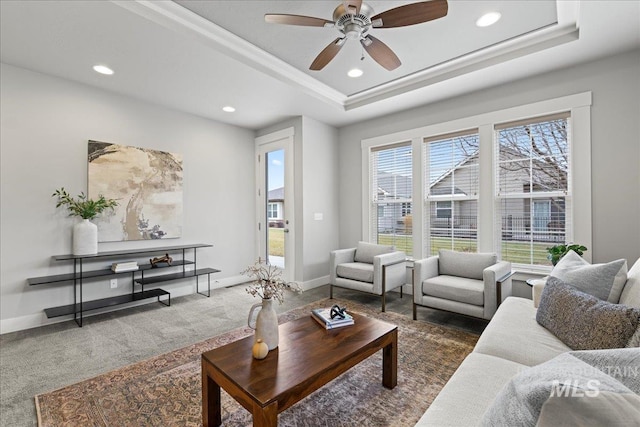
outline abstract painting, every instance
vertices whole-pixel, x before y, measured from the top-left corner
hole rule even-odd
[[[182,155],[149,149],[95,141],[90,140],[88,147],[88,196],[96,199],[99,195],[118,200],[118,205],[112,214],[100,216],[95,222],[98,227],[99,242],[181,238],[182,230],[183,204],[183,168]]]

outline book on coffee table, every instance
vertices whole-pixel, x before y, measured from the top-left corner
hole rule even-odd
[[[331,316],[331,308],[321,308],[312,310],[311,317],[327,329],[332,329],[345,326],[353,325],[354,323],[353,317],[347,313],[345,313],[345,319],[338,318],[332,319]]]

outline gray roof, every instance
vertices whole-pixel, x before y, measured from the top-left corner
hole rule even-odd
[[[280,187],[269,191],[267,197],[268,197],[268,201],[284,201],[284,187]]]

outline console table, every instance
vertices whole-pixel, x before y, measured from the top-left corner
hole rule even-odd
[[[82,327],[83,313],[87,311],[153,298],[157,298],[159,303],[170,306],[170,293],[160,288],[145,289],[145,286],[188,278],[196,277],[196,293],[210,297],[210,275],[221,271],[213,268],[197,268],[196,253],[197,249],[202,248],[213,247],[209,244],[182,245],[100,252],[90,255],[74,255],[70,254],[53,256],[53,261],[73,261],[73,273],[31,278],[27,279],[28,285],[33,286],[56,283],[65,285],[72,282],[74,287],[74,303],[45,309],[45,314],[50,318],[73,314],[77,324]],[[173,260],[171,264],[154,265],[146,264],[139,265],[137,270],[121,272],[114,272],[109,268],[85,271],[83,263],[101,259],[150,256],[169,254],[181,253],[181,259]],[[103,278],[130,275],[132,280],[132,286],[131,293],[101,299],[83,301],[83,288],[87,279]],[[199,291],[199,277],[207,274],[207,294]],[[157,272],[163,270],[167,273],[144,277],[146,272],[152,271]],[[193,265],[193,270],[187,271],[186,265]],[[192,260],[187,259],[188,252],[194,256]],[[136,285],[140,285],[140,290],[136,292]],[[181,267],[180,271],[176,271],[176,267]],[[164,300],[160,299],[166,296]]]

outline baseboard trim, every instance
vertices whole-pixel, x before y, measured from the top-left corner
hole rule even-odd
[[[321,277],[300,283],[301,288],[305,291],[319,287],[328,284],[330,279],[329,275],[326,275]]]
[[[0,320],[0,334],[5,334],[69,321],[73,319],[72,315],[48,319],[42,310],[42,312]],[[180,285],[166,284],[163,287],[167,289],[171,294],[171,298],[195,294],[196,286],[195,282],[191,282]],[[84,314],[85,318],[92,316],[126,309],[147,304],[157,303],[156,299],[149,299],[120,306],[91,311]],[[211,280],[211,290],[235,285],[247,282],[248,277],[241,275],[221,279]],[[199,283],[199,292],[206,292],[207,283],[206,278],[201,277]]]

